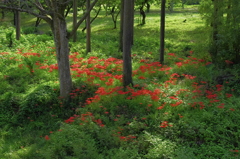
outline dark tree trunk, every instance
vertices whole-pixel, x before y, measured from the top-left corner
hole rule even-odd
[[[21,37],[20,30],[20,13],[21,12],[17,11],[15,13],[15,19],[16,33],[16,40],[20,40],[20,35]]]
[[[73,3],[70,5],[68,5],[65,13],[65,17],[67,17],[69,12],[70,12],[70,11],[74,4]]]
[[[69,40],[67,37],[67,28],[65,19],[62,19],[57,16],[59,15],[55,15],[53,19],[53,24],[51,27],[52,31],[54,35],[54,39],[56,50],[58,67],[60,86],[60,96],[66,98],[64,97],[68,97],[70,92],[71,92],[72,86],[72,81],[70,72],[69,53]]]
[[[74,29],[77,23],[77,0],[74,0],[73,3],[73,27]],[[77,33],[76,31],[73,35],[73,42],[76,42],[77,40]]]
[[[39,27],[38,26],[40,23],[42,19],[37,17],[37,19],[35,23],[35,27]]]
[[[133,25],[132,21],[133,17],[132,15],[133,11],[133,7],[132,7],[134,0],[125,0],[124,3],[124,11],[123,34],[123,84],[124,88],[125,88],[130,85],[133,85],[132,76],[132,68],[131,53],[132,35]]]
[[[161,20],[160,24],[161,22],[160,27],[160,63],[163,64],[164,62],[164,49],[165,39],[164,41],[165,37],[165,8],[166,0],[162,0],[161,7]]]
[[[146,11],[148,14],[150,11],[150,4],[148,3],[146,3],[147,8],[146,6],[147,10]]]
[[[5,17],[5,13],[2,9],[1,13],[2,15],[1,19],[4,19]]]
[[[144,2],[140,8],[140,13],[142,17],[142,20],[141,25],[143,25],[147,22],[145,22],[146,16],[146,14],[143,8],[144,8]]]
[[[111,13],[110,13],[112,17],[113,23],[114,23],[114,28],[113,29],[116,29],[117,28],[117,17],[118,17],[118,15],[120,14],[120,11],[119,11],[116,13],[115,8],[117,8],[114,6],[114,7],[112,7]],[[116,15],[115,15],[116,14]]]
[[[91,52],[91,29],[90,22],[91,24],[90,19],[90,12],[86,19],[86,29],[87,31],[86,36],[86,41],[87,39],[86,44],[86,53]],[[87,11],[90,7],[90,0],[87,0],[86,3],[86,5]]]

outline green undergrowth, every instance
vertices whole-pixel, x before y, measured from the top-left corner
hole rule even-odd
[[[1,24],[0,35],[0,70],[0,158],[23,159],[51,159],[55,158],[70,159],[80,158],[99,159],[140,158],[145,159],[194,159],[211,158],[234,159],[239,157],[240,129],[238,122],[240,118],[239,113],[239,66],[226,64],[224,69],[218,68],[210,61],[207,52],[206,36],[207,32],[198,13],[181,11],[167,14],[165,60],[164,65],[157,62],[159,58],[159,14],[151,12],[147,16],[147,24],[143,26],[138,26],[138,20],[136,15],[135,26],[134,45],[132,49],[133,75],[134,85],[125,89],[122,88],[122,55],[118,51],[118,30],[110,29],[112,27],[110,17],[105,17],[103,12],[92,25],[92,53],[85,54],[85,34],[79,31],[78,43],[69,42],[71,52],[70,59],[73,83],[73,89],[68,100],[59,97],[59,86],[55,52],[52,36],[38,33],[47,30],[45,24],[41,23],[37,31],[28,26],[33,20],[26,21],[27,17],[23,15],[24,23],[27,27],[22,30],[23,34],[19,42],[14,39],[14,29],[7,23]],[[9,46],[12,37],[12,47]]]

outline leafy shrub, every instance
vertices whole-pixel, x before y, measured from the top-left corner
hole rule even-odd
[[[25,34],[35,34],[37,32],[37,28],[35,27],[23,27],[22,29],[22,33]]]
[[[16,117],[16,121],[21,123],[23,121],[30,120],[28,121],[33,120],[42,119],[42,121],[46,120],[46,116],[49,116],[50,118],[51,113],[53,114],[57,113],[58,114],[61,109],[61,108],[58,104],[58,96],[57,94],[50,86],[46,85],[40,85],[36,88],[24,98],[20,105],[18,113]]]
[[[61,158],[68,159],[81,159],[79,158],[88,159],[99,159],[104,158],[98,153],[98,149],[96,147],[96,141],[88,134],[81,130],[79,126],[77,125],[62,124],[60,128],[61,131],[56,132],[51,135],[49,140],[47,140],[43,148],[40,152],[45,159],[57,159]]]

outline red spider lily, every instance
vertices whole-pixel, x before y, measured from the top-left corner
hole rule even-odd
[[[208,99],[215,99],[217,96],[217,94],[210,94],[206,96]]]
[[[165,128],[169,126],[168,121],[163,121],[160,126],[161,128]]]
[[[176,57],[176,54],[174,53],[168,53],[169,57],[170,56]]]
[[[225,63],[228,64],[233,64],[233,62],[228,60],[225,60]]]
[[[228,110],[235,111],[235,109],[231,108]]]
[[[226,93],[226,97],[228,98],[232,97],[232,94],[230,94]]]
[[[168,97],[171,99],[177,100],[179,99],[173,96]]]
[[[181,100],[173,104],[169,104],[173,107],[175,107],[183,103],[183,101]]]
[[[70,117],[69,119],[65,120],[65,123],[70,123],[74,122],[75,117]]]
[[[217,86],[216,84],[217,90],[217,91],[221,91],[223,86],[223,85],[218,84]]]
[[[47,135],[43,138],[45,138],[45,140],[50,140],[49,136]]]
[[[143,76],[139,76],[138,79],[147,79]]]
[[[176,62],[175,64],[179,67],[180,67],[184,64],[181,62]]]
[[[223,109],[225,104],[223,103],[221,103],[218,107],[217,105],[218,108]]]

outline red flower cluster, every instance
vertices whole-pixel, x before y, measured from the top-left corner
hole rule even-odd
[[[163,121],[160,126],[161,128],[165,128],[169,126],[171,127],[173,126],[171,125],[169,125],[168,122],[169,121]]]

